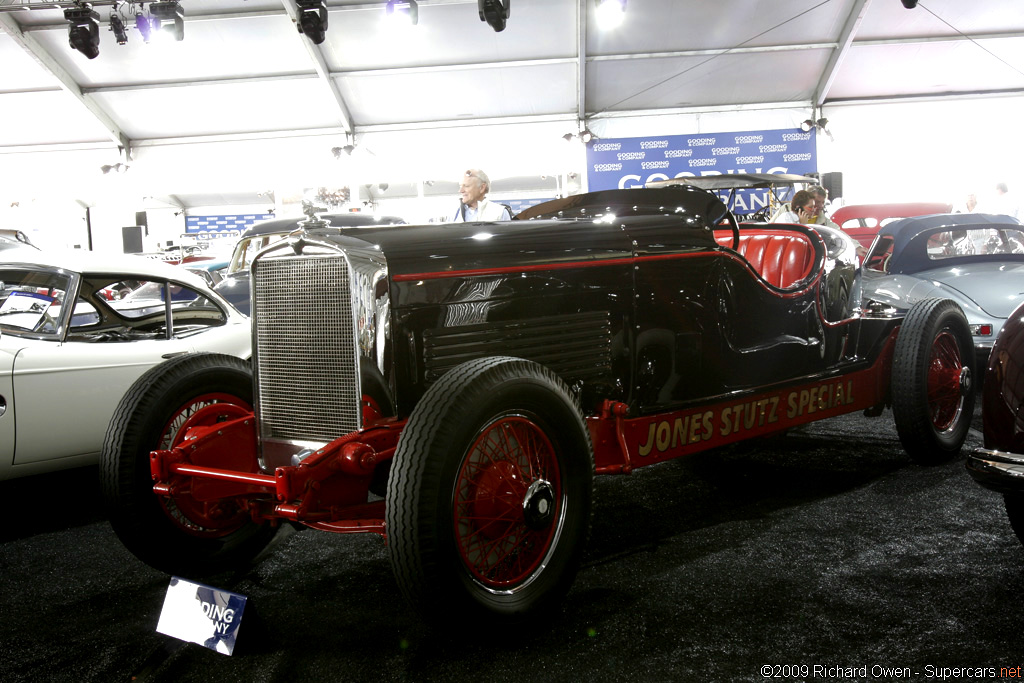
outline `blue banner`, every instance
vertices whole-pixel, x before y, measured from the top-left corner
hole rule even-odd
[[[788,173],[800,175],[817,172],[815,131],[804,132],[799,129],[775,130],[634,138],[599,139],[587,148],[588,189],[592,191],[643,187],[648,182],[686,176],[701,176],[737,173]],[[765,208],[767,200],[767,190],[738,192],[732,208],[738,215]]]
[[[220,237],[236,238],[258,221],[274,218],[275,214],[269,213],[262,214],[212,215],[193,215],[186,216],[186,233],[198,240],[211,239],[216,239]]]

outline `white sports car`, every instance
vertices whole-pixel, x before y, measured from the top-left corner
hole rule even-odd
[[[0,480],[95,463],[114,409],[130,385],[145,371],[168,358],[199,351],[219,352],[248,360],[251,356],[250,321],[212,291],[200,277],[182,268],[135,256],[11,249],[0,252]]]

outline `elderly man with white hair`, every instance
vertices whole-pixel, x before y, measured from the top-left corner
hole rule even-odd
[[[512,220],[511,209],[506,205],[490,201],[485,198],[490,189],[489,177],[484,172],[478,169],[471,169],[466,171],[460,183],[460,204],[452,220],[454,222],[489,221]]]

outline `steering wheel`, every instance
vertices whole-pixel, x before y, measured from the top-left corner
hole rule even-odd
[[[735,252],[739,250],[740,242],[740,234],[738,224],[738,222],[732,212],[727,212],[725,216],[724,221],[728,223],[731,228],[733,236],[733,241],[732,248]]]

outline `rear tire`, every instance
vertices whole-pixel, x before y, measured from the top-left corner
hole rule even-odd
[[[244,509],[225,499],[209,506],[193,499],[188,493],[167,497],[154,494],[149,461],[150,451],[169,448],[181,442],[190,420],[203,418],[202,424],[233,419],[252,411],[253,382],[248,362],[220,354],[195,354],[175,358],[149,370],[132,385],[115,410],[105,438],[100,463],[101,491],[111,524],[123,544],[142,561],[161,571],[182,576],[198,576],[236,567],[249,561],[267,545],[277,531],[274,527],[254,523]],[[257,455],[254,451],[247,470],[258,473]],[[213,404],[221,409],[208,410],[197,418],[197,411]]]
[[[899,438],[908,455],[918,464],[935,464],[946,461],[959,453],[970,427],[975,399],[972,370],[974,366],[973,342],[965,315],[956,303],[947,299],[928,299],[917,303],[910,310],[899,331],[895,346],[891,379],[892,408]]]
[[[420,400],[401,436],[392,467],[386,499],[386,524],[390,562],[401,592],[429,620],[472,625],[484,620],[494,623],[514,623],[557,606],[575,578],[589,529],[594,465],[589,433],[565,385],[552,373],[534,362],[501,357],[469,361],[447,372]]]

